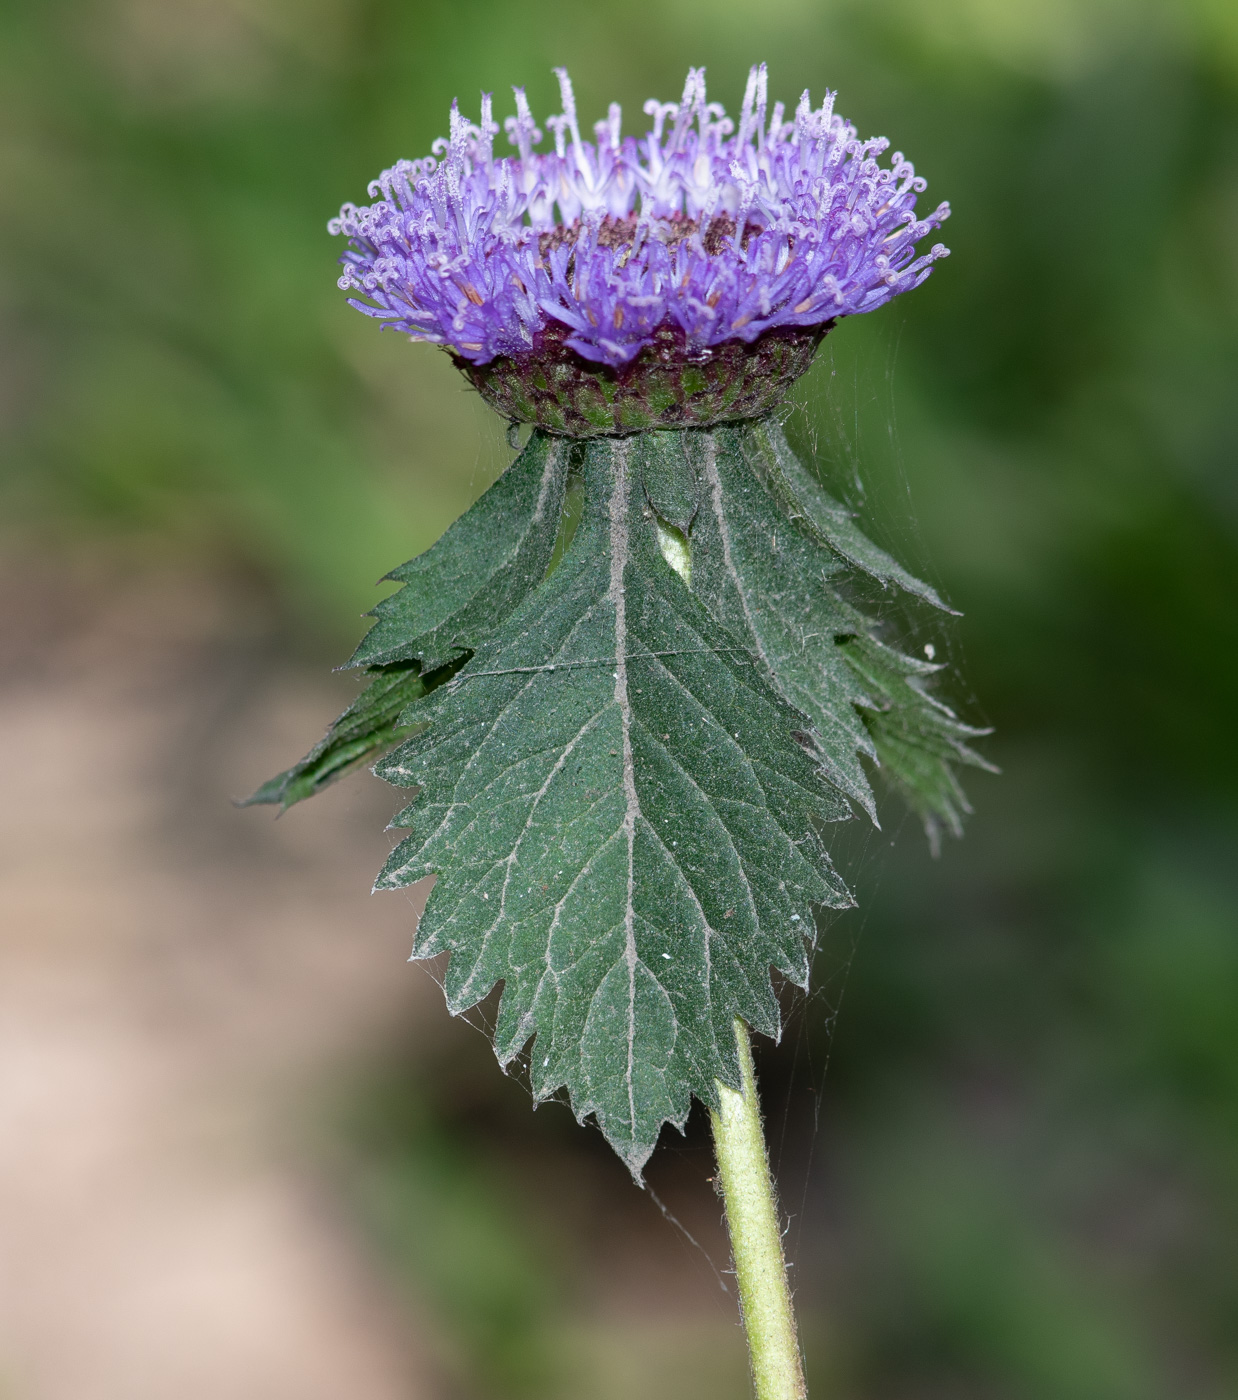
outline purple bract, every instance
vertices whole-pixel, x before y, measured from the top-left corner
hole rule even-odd
[[[729,341],[753,342],[772,329],[807,331],[848,315],[870,311],[923,281],[946,249],[939,243],[918,257],[914,246],[950,214],[946,203],[920,221],[913,209],[925,183],[897,151],[885,169],[878,162],[888,140],[858,141],[854,127],[833,112],[833,93],[815,110],[806,91],[791,122],[778,102],[767,115],[767,75],[763,64],[750,73],[737,129],[718,103],[707,102],[703,68],[690,71],[680,103],[646,102],[653,129],[640,139],[621,136],[619,106],[595,127],[596,144],[581,139],[569,76],[558,69],[564,114],[547,119],[555,140],[554,153],[534,151],[541,139],[522,89],[515,89],[517,115],[504,123],[516,156],[496,158],[491,97],[483,95],[480,125],[469,123],[452,104],[450,138],[433,143],[436,156],[398,163],[369,186],[374,205],[345,205],[329,231],[349,237],[340,287],[362,294],[350,304],[395,329],[442,346],[475,365],[536,354],[540,333],[554,322],[556,343],[599,365],[622,367],[669,328],[690,357]]]

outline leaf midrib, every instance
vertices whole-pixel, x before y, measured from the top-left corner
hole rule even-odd
[[[625,578],[629,552],[628,511],[628,491],[629,445],[625,439],[612,446],[612,488],[609,506],[610,584],[608,596],[612,607],[615,644],[615,700],[620,712],[622,777],[625,806],[623,828],[627,842],[627,878],[624,914],[624,956],[628,973],[627,1059],[625,1073],[631,1123],[634,1131],[637,1117],[633,1079],[635,1039],[635,982],[638,959],[635,938],[635,846],[636,824],[641,817],[631,742],[632,716],[627,677],[627,634]]]

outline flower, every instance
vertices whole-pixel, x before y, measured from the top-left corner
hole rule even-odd
[[[762,64],[750,72],[737,128],[719,104],[707,101],[703,68],[690,70],[680,103],[645,103],[653,127],[640,139],[622,136],[618,104],[594,127],[595,142],[582,139],[569,75],[557,69],[564,112],[548,119],[555,151],[537,152],[541,137],[521,88],[505,128],[516,155],[496,158],[491,96],[483,95],[479,125],[466,120],[453,102],[449,138],[434,142],[434,156],[398,163],[369,186],[375,204],[343,207],[329,231],[349,237],[340,288],[357,293],[350,304],[394,329],[448,348],[484,392],[501,378],[503,365],[517,374],[516,399],[530,396],[529,367],[572,365],[573,383],[602,368],[618,383],[635,361],[708,365],[720,356],[739,374],[769,378],[768,353],[752,349],[775,333],[777,375],[803,372],[821,335],[840,317],[870,311],[921,283],[946,250],[940,243],[918,255],[916,245],[950,214],[946,203],[919,220],[914,205],[925,184],[899,151],[883,166],[886,139],[857,140],[855,128],[833,112],[833,92],[815,110],[806,91],[791,122],[778,102],[767,112],[767,71]],[[513,418],[537,414],[533,404],[499,404]]]

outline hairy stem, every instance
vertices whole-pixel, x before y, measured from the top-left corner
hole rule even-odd
[[[757,1400],[806,1400],[807,1394],[783,1252],[777,1206],[769,1170],[748,1031],[742,1020],[735,1021],[743,1088],[740,1094],[719,1083],[720,1109],[711,1115],[719,1172]]]

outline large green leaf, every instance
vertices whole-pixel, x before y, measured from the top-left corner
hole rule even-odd
[[[376,677],[311,755],[251,799],[287,804],[311,793],[358,761],[400,743],[374,770],[417,794],[394,824],[408,829],[376,883],[383,890],[438,876],[415,936],[414,958],[450,954],[443,978],[450,1010],[461,1013],[501,984],[494,1047],[504,1065],[526,1052],[535,1097],[566,1093],[578,1117],[592,1116],[637,1177],[667,1120],[682,1127],[693,1095],[715,1103],[718,1081],[738,1085],[734,1017],[775,1036],[781,1021],[771,971],[806,986],[817,910],[851,902],[822,845],[823,823],[848,817],[853,802],[876,816],[864,760],[877,766],[937,836],[967,809],[953,769],[983,762],[964,742],[975,733],[928,690],[937,667],[891,648],[855,598],[864,577],[944,607],[937,595],[864,538],[852,518],[796,459],[774,420],[713,429],[648,433],[575,445],[537,433],[506,475],[429,551],[391,575],[405,586],[376,609],[379,621],[354,658]],[[584,476],[579,526],[567,547],[555,537],[563,517],[569,458]]]
[[[745,642],[716,620],[661,556],[656,519],[644,496],[642,467],[650,437],[590,442],[584,455],[585,504],[577,535],[555,572],[488,638],[456,677],[404,714],[424,726],[376,767],[381,777],[419,791],[397,823],[410,829],[379,877],[378,888],[399,888],[432,873],[439,876],[416,933],[415,958],[450,953],[444,987],[453,1013],[473,1005],[503,981],[494,1046],[505,1064],[529,1047],[531,1083],[538,1099],[566,1089],[578,1117],[591,1116],[638,1176],[666,1120],[682,1126],[693,1094],[713,1104],[717,1079],[738,1087],[733,1018],[776,1036],[780,1019],[770,968],[803,987],[807,981],[816,907],[851,903],[823,848],[818,824],[848,816],[848,803],[825,781],[805,718],[779,696]]]

